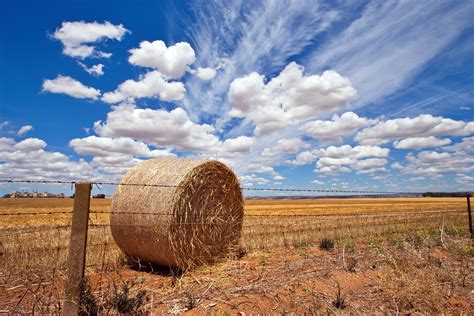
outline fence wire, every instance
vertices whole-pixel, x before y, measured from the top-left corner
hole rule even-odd
[[[240,190],[251,191],[285,192],[308,193],[336,193],[359,194],[372,194],[395,195],[418,195],[423,193],[418,192],[400,191],[388,191],[366,190],[325,189],[313,189],[279,188],[271,187],[267,188],[251,187],[240,187]],[[115,182],[109,182],[91,181],[91,185],[95,185],[100,189],[100,185],[121,186],[134,186],[147,187],[170,188],[178,188],[183,186],[178,185],[162,184],[131,183]],[[55,184],[68,184],[72,186],[77,183],[77,181],[57,180],[24,180],[4,179],[0,179],[0,183],[32,183]]]

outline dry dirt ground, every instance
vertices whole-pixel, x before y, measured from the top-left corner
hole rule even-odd
[[[303,244],[296,248],[263,250],[245,254],[240,258],[231,258],[221,263],[180,274],[166,269],[146,267],[139,268],[123,267],[114,271],[98,273],[91,270],[87,274],[92,299],[84,302],[84,308],[96,308],[104,314],[113,314],[119,311],[134,314],[165,314],[214,315],[289,314],[365,313],[404,314],[420,313],[429,314],[470,314],[474,307],[474,251],[470,238],[462,237],[455,232],[419,232],[415,234],[395,235],[385,238],[373,237],[354,243],[350,240],[340,241],[331,250],[321,250],[318,245]],[[46,277],[41,284],[32,282],[30,288],[40,300],[36,301],[36,311],[43,313],[57,311],[57,302],[48,299],[60,294],[64,275],[57,273],[53,284]],[[5,307],[8,294],[10,307],[24,299],[17,307],[33,304],[26,288],[11,286],[0,290],[0,306]]]
[[[380,199],[332,200],[280,201],[249,201],[246,206],[246,219],[251,226],[261,222],[284,222],[283,226],[274,228],[267,237],[263,234],[257,238],[249,230],[243,238],[243,252],[218,264],[184,272],[171,271],[165,268],[145,266],[127,266],[114,247],[114,257],[108,252],[91,248],[88,254],[108,260],[105,265],[89,267],[86,274],[88,282],[82,304],[85,310],[102,314],[173,314],[208,315],[299,314],[357,313],[400,314],[471,314],[474,307],[474,246],[465,229],[465,214],[447,213],[465,208],[465,200],[455,199]],[[65,276],[62,264],[53,265],[50,261],[64,262],[64,254],[59,242],[61,235],[38,235],[30,243],[44,246],[48,243],[59,246],[48,254],[50,262],[24,245],[27,256],[12,257],[8,265],[1,265],[6,257],[0,255],[0,313],[27,313],[52,314],[60,312],[60,304]],[[7,212],[15,208],[21,212],[50,209],[68,211],[70,206],[68,200],[52,206],[51,201],[38,205],[0,205],[0,211]],[[28,220],[26,225],[16,219],[2,223],[5,232],[48,224],[44,216]],[[364,228],[355,218],[385,227],[395,220],[406,222],[384,230]],[[320,249],[321,240],[327,237],[335,242],[334,248]],[[108,210],[107,201],[93,202],[92,209]],[[312,234],[307,231],[326,225],[337,228]],[[50,224],[62,224],[66,220],[61,213]],[[358,226],[353,230],[348,229],[347,219],[352,218],[353,224]],[[47,263],[52,269],[36,269],[40,263]],[[95,219],[95,223],[107,222],[103,214]],[[109,235],[95,238],[110,241]],[[22,244],[29,241],[14,236]],[[415,225],[409,224],[408,219],[417,220]],[[25,260],[35,264],[24,265]],[[19,267],[14,271],[12,263]],[[388,215],[380,220],[382,214]]]

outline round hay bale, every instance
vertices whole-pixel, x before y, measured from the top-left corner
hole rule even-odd
[[[232,170],[219,161],[204,160],[156,158],[139,163],[123,176],[113,198],[111,212],[111,229],[114,240],[125,254],[142,262],[147,262],[186,269],[195,266],[213,262],[226,255],[238,245],[241,233],[243,217],[243,199],[238,180]],[[146,184],[144,185],[125,185],[127,184]]]

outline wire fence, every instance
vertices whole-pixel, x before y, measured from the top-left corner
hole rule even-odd
[[[394,195],[419,195],[423,192],[403,191],[389,191],[367,190],[358,190],[336,189],[319,189],[305,188],[301,189],[297,188],[287,188],[265,187],[240,187],[240,190],[245,191],[281,192],[310,193],[334,193],[357,194],[371,194]],[[183,186],[178,185],[162,184],[131,183],[115,182],[109,182],[93,181],[89,182],[101,190],[100,186],[133,186],[146,187],[169,188],[178,188]],[[4,179],[0,179],[0,183],[18,184],[18,183],[41,184],[67,184],[72,186],[79,182],[78,181],[56,180],[24,180]]]

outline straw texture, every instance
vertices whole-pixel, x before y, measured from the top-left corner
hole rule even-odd
[[[206,160],[155,158],[140,163],[126,173],[120,182],[125,184],[170,185],[175,187],[130,186],[119,185],[112,201],[111,228],[114,240],[125,254],[140,261],[176,267],[184,269],[195,266],[213,262],[224,256],[237,246],[240,238],[243,216],[243,200],[239,183],[234,173],[221,162]]]

